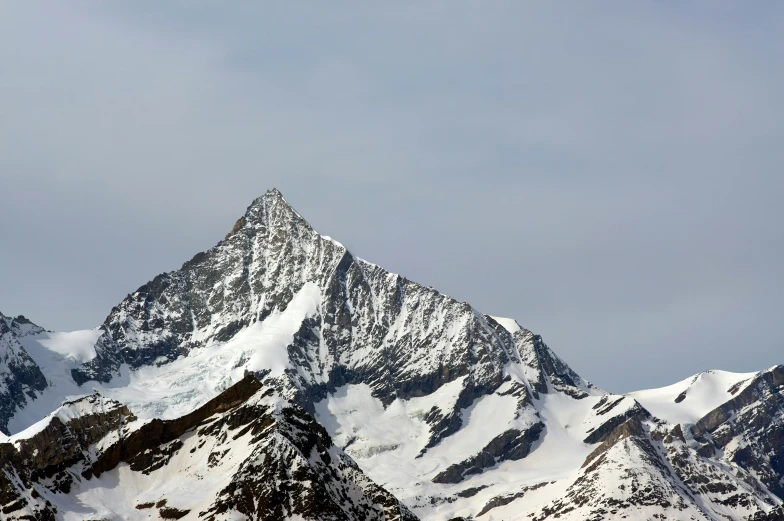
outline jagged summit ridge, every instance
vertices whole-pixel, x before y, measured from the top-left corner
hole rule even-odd
[[[497,396],[517,410],[490,438],[442,469],[440,482],[457,483],[487,470],[500,461],[524,459],[545,429],[534,402],[555,391],[579,399],[599,391],[576,374],[546,346],[540,337],[516,325],[505,324],[445,295],[354,257],[344,246],[318,233],[274,190],[254,201],[223,242],[185,263],[181,270],[161,275],[138,289],[114,309],[102,326],[104,332],[95,345],[96,357],[71,372],[76,383],[108,382],[119,375],[123,366],[134,370],[149,366],[182,366],[185,373],[204,379],[188,362],[215,348],[223,355],[225,375],[252,371],[283,395],[314,414],[319,403],[348,386],[364,386],[384,407],[437,393],[447,394],[449,399],[432,401],[421,414],[422,434],[417,436],[415,454],[425,455],[461,429],[465,422],[462,411],[484,396]],[[220,391],[224,378],[219,378],[218,387],[194,392],[180,387],[154,406],[182,409],[182,395],[187,393],[194,406]],[[213,375],[222,370],[217,366],[209,370]],[[178,379],[191,379],[178,370]]]
[[[499,386],[507,363],[521,363],[524,353],[539,392],[547,392],[542,373],[578,388],[591,388],[535,338],[522,330],[512,333],[468,305],[358,259],[337,242],[319,235],[274,189],[254,201],[227,238],[209,251],[197,255],[177,271],[162,275],[143,286],[114,309],[103,325],[106,334],[98,341],[96,359],[73,373],[76,381],[108,381],[124,363],[132,367],[174,360],[196,348],[230,340],[239,332],[286,310],[307,284],[319,302],[314,316],[302,317],[302,326],[296,333],[288,354],[297,371],[288,371],[286,383],[305,405],[334,387],[353,382],[367,382],[383,400],[427,394],[456,379],[471,373],[471,388],[462,400]],[[525,339],[523,354],[515,344],[514,335]]]
[[[296,221],[298,225],[304,226],[312,230],[310,224],[292,206],[283,196],[283,194],[276,188],[272,188],[262,196],[254,200],[246,212],[245,218],[250,221],[257,219],[260,223],[269,227],[284,226],[289,223]]]
[[[245,213],[235,224],[233,228],[226,236],[227,240],[235,234],[241,232],[254,235],[265,229],[269,234],[271,230],[280,230],[288,232],[313,233],[313,229],[306,219],[298,212],[291,205],[277,188],[269,189],[264,195],[255,199],[247,209]]]
[[[187,502],[163,504],[160,487],[192,473],[190,458],[203,458],[208,479],[225,460],[228,482],[214,489],[209,504],[184,514],[182,519],[221,518],[233,508],[249,519],[263,519],[292,502],[291,491],[309,489],[317,482],[328,482],[327,492],[355,499],[335,502],[337,518],[363,519],[363,512],[384,510],[390,519],[410,517],[398,499],[427,521],[513,519],[774,519],[781,508],[784,373],[780,367],[744,375],[709,371],[662,389],[616,396],[596,388],[576,373],[535,334],[510,319],[485,315],[472,307],[354,256],[344,246],[318,233],[275,189],[252,202],[221,243],[140,287],[112,309],[100,329],[70,339],[32,331],[24,320],[0,322],[10,359],[29,359],[27,370],[45,375],[44,388],[15,387],[5,418],[22,408],[27,419],[40,402],[42,415],[70,420],[73,409],[90,411],[93,404],[122,413],[124,427],[118,428],[113,419],[86,413],[86,427],[97,435],[112,430],[96,446],[78,449],[97,456],[113,445],[127,459],[108,457],[105,470],[132,465],[131,471],[155,475],[155,487],[128,494],[148,494],[138,511],[117,486],[114,500],[133,509],[124,518],[146,518],[191,508]],[[235,384],[258,380],[275,415],[243,405],[206,430],[190,422]],[[71,494],[110,493],[89,479],[68,492],[57,491],[36,503],[71,504]],[[35,434],[13,416],[15,446]],[[259,434],[269,432],[251,454],[242,436]],[[120,512],[95,500],[96,512],[109,519]],[[298,413],[280,417],[282,402]],[[181,430],[186,425],[199,429],[198,437]],[[132,488],[148,478],[131,478]],[[71,405],[57,409],[65,396]],[[141,439],[156,441],[147,448]]]

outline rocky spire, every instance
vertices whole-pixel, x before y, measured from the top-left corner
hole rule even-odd
[[[0,314],[0,432],[8,433],[8,422],[18,408],[24,407],[42,391],[47,387],[47,382],[41,370],[19,341],[21,337],[42,332],[43,329],[21,316],[16,319]]]
[[[247,210],[243,218],[248,223],[258,226],[283,229],[291,228],[293,226],[300,227],[313,231],[312,227],[309,224],[286,200],[283,195],[276,187],[269,190],[262,196],[254,200]]]

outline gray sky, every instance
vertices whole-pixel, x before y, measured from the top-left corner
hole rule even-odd
[[[784,362],[784,171],[784,4],[780,2],[554,2],[326,2],[280,3],[150,2],[0,2],[0,311],[26,315],[47,328],[69,330],[96,326],[127,293],[221,239],[255,196],[274,186],[322,233],[335,237],[358,255],[470,303],[485,313],[513,317],[539,334],[582,375],[612,392],[665,385],[707,368],[750,371]]]

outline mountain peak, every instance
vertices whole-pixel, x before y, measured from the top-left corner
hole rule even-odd
[[[5,315],[0,311],[0,319],[5,325],[5,329],[12,332],[18,336],[22,336],[39,333],[44,331],[44,329],[33,322],[23,315],[20,315],[16,317]],[[0,329],[4,329],[2,325],[0,325]]]
[[[263,195],[254,200],[247,210],[244,216],[241,220],[263,227],[284,228],[288,228],[294,225],[302,226],[312,230],[308,222],[294,209],[277,188],[272,188]]]
[[[244,215],[237,220],[232,228],[225,237],[226,241],[248,225],[252,228],[289,228],[293,225],[298,225],[312,231],[312,227],[285,199],[278,188],[272,188],[259,197],[255,198],[247,209]]]
[[[264,197],[270,197],[283,198],[281,191],[277,188],[273,187],[266,192]]]
[[[784,497],[784,405],[784,365],[758,373],[705,372],[665,388],[618,396],[599,390],[573,371],[538,336],[512,319],[483,314],[469,305],[354,257],[340,244],[317,233],[274,187],[253,201],[223,242],[187,261],[181,269],[155,277],[113,308],[100,330],[36,336],[27,318],[0,316],[0,433],[15,433],[14,444],[0,443],[0,510],[17,518],[42,518],[47,499],[62,501],[56,508],[68,512],[76,497],[99,518],[189,518],[308,519],[410,521],[406,504],[427,520],[520,518],[578,520],[611,517],[679,519],[774,519]],[[136,418],[91,396],[49,415],[41,430],[22,430],[69,396],[78,396],[103,390]],[[32,501],[31,490],[51,486],[49,498]],[[183,492],[183,483],[204,486],[197,498]],[[133,478],[116,487],[120,462]],[[380,484],[402,497],[388,496]]]
[[[261,196],[255,199],[251,205],[251,207],[258,206],[271,206],[282,205],[287,207],[293,211],[293,209],[283,196],[282,192],[276,188],[272,188],[268,190]]]

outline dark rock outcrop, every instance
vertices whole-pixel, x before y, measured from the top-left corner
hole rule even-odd
[[[439,483],[459,483],[470,475],[480,473],[486,469],[492,467],[498,463],[504,461],[521,459],[528,455],[534,442],[538,439],[545,426],[542,422],[538,422],[526,430],[510,429],[493,439],[476,455],[462,462],[452,465],[434,477],[432,482]]]
[[[244,328],[286,310],[306,285],[315,285],[320,296],[316,314],[305,318],[288,351],[293,367],[276,385],[297,403],[313,413],[313,405],[341,385],[366,383],[383,403],[430,394],[444,385],[462,378],[464,388],[454,409],[431,411],[427,419],[433,428],[429,448],[459,429],[459,410],[480,396],[493,392],[505,381],[504,367],[511,363],[529,366],[535,395],[556,390],[582,397],[590,386],[553,353],[539,337],[521,328],[512,334],[490,317],[480,314],[468,305],[352,256],[342,245],[317,233],[283,198],[275,189],[253,202],[222,243],[185,263],[180,270],[158,276],[140,288],[112,310],[102,327],[105,332],[96,345],[97,357],[73,372],[73,379],[81,384],[89,380],[109,381],[124,363],[133,368],[172,361],[203,345],[228,341]]]
[[[22,316],[15,318],[6,317],[0,313],[0,432],[8,435],[8,422],[18,409],[24,407],[47,387],[47,381],[40,369],[26,351],[19,341],[20,337],[45,331]]]
[[[193,412],[174,420],[162,420],[155,418],[107,448],[93,464],[83,472],[83,477],[99,476],[103,473],[114,468],[121,462],[130,463],[132,468],[136,465],[138,470],[150,469],[156,454],[165,453],[166,448],[161,452],[161,447],[176,440],[187,431],[194,428],[207,418],[215,414],[227,411],[245,402],[262,388],[261,383],[253,376],[247,374],[244,379],[230,387],[218,396]]]
[[[334,446],[327,430],[313,418],[325,398],[334,398],[343,386],[362,384],[350,390],[380,400],[385,412],[412,424],[413,464],[423,483],[435,472],[427,458],[447,454],[451,436],[463,429],[465,412],[491,394],[499,397],[510,423],[494,422],[492,440],[440,465],[433,481],[446,486],[412,483],[424,493],[410,493],[404,477],[387,485],[413,506],[442,516],[499,514],[546,483],[527,486],[493,483],[487,472],[501,462],[525,459],[551,426],[576,444],[577,467],[586,451],[593,451],[563,485],[567,492],[527,515],[529,519],[651,518],[656,519],[777,519],[784,490],[784,365],[761,373],[727,389],[732,398],[693,425],[673,425],[655,417],[630,397],[605,394],[577,375],[536,335],[509,320],[481,314],[470,306],[353,256],[342,245],[316,232],[274,189],[255,201],[217,246],[192,258],[176,271],[157,276],[118,304],[104,320],[92,360],[77,367],[65,366],[78,386],[112,381],[122,368],[162,367],[201,348],[216,348],[233,377],[245,370],[246,378],[200,407],[192,395],[215,396],[226,380],[202,393],[194,387],[182,390],[189,415],[134,423],[130,409],[96,394],[64,405],[66,413],[53,415],[44,429],[25,439],[0,445],[0,518],[53,520],[60,513],[48,500],[82,486],[101,488],[119,472],[134,472],[134,481],[149,483],[173,471],[203,484],[205,476],[224,478],[201,504],[174,494],[136,498],[128,508],[168,520],[195,516],[216,521],[235,516],[257,519],[411,520],[414,515],[385,489],[372,482],[342,450]],[[48,387],[46,377],[23,347],[38,356],[23,336],[43,331],[24,317],[0,317],[0,431],[7,431],[9,418]],[[352,453],[374,477],[372,466],[401,445],[351,424],[350,411],[342,410],[321,417],[347,449],[368,446]],[[246,337],[282,318],[288,323],[279,353],[282,369],[248,363],[259,346],[245,348]],[[673,399],[675,404],[692,402],[691,386]],[[200,366],[183,381],[212,372]],[[461,493],[449,484],[465,482]],[[551,414],[562,405],[568,414]]]
[[[594,430],[585,438],[584,442],[588,444],[593,444],[602,442],[618,427],[626,423],[630,418],[639,422],[650,417],[650,413],[638,403],[635,404],[620,414],[612,416],[604,423]],[[615,402],[609,406],[614,407],[619,402]],[[602,414],[601,409],[599,414]]]
[[[730,400],[709,413],[691,428],[696,439],[704,443],[703,447],[705,454],[713,454],[714,448],[726,450],[735,439],[735,448],[730,451],[731,461],[744,469],[751,471],[775,494],[784,499],[784,365],[780,365],[760,373]]]
[[[69,493],[74,483],[74,470],[90,464],[90,447],[108,436],[115,436],[120,440],[126,433],[126,423],[135,419],[131,412],[123,405],[95,394],[81,399],[65,403],[41,430],[15,443],[0,443],[0,503],[5,519],[25,519],[24,515],[34,515],[35,519],[54,519],[57,510],[35,491],[35,484],[46,483],[46,487],[53,492]],[[17,513],[26,507],[26,512]]]
[[[93,480],[125,463],[130,471],[149,475],[168,467],[187,442],[194,460],[199,461],[209,452],[210,472],[226,472],[226,485],[209,508],[198,516],[210,520],[239,515],[250,520],[282,520],[286,519],[352,521],[416,521],[416,517],[391,494],[367,478],[351,459],[334,446],[326,430],[303,409],[277,398],[273,389],[265,388],[253,375],[249,375],[193,412],[172,420],[154,419],[135,428],[127,427],[135,418],[126,407],[96,394],[64,405],[43,430],[14,443],[0,444],[0,503],[4,520],[29,519],[52,521],[59,515],[58,508],[38,493],[39,489],[66,494],[75,493],[76,479]],[[134,509],[155,511],[161,519],[179,519],[191,513],[190,507],[182,504],[182,500],[163,497],[155,501],[134,503]],[[249,455],[235,471],[232,466],[221,467],[223,459],[235,450],[248,451]]]

